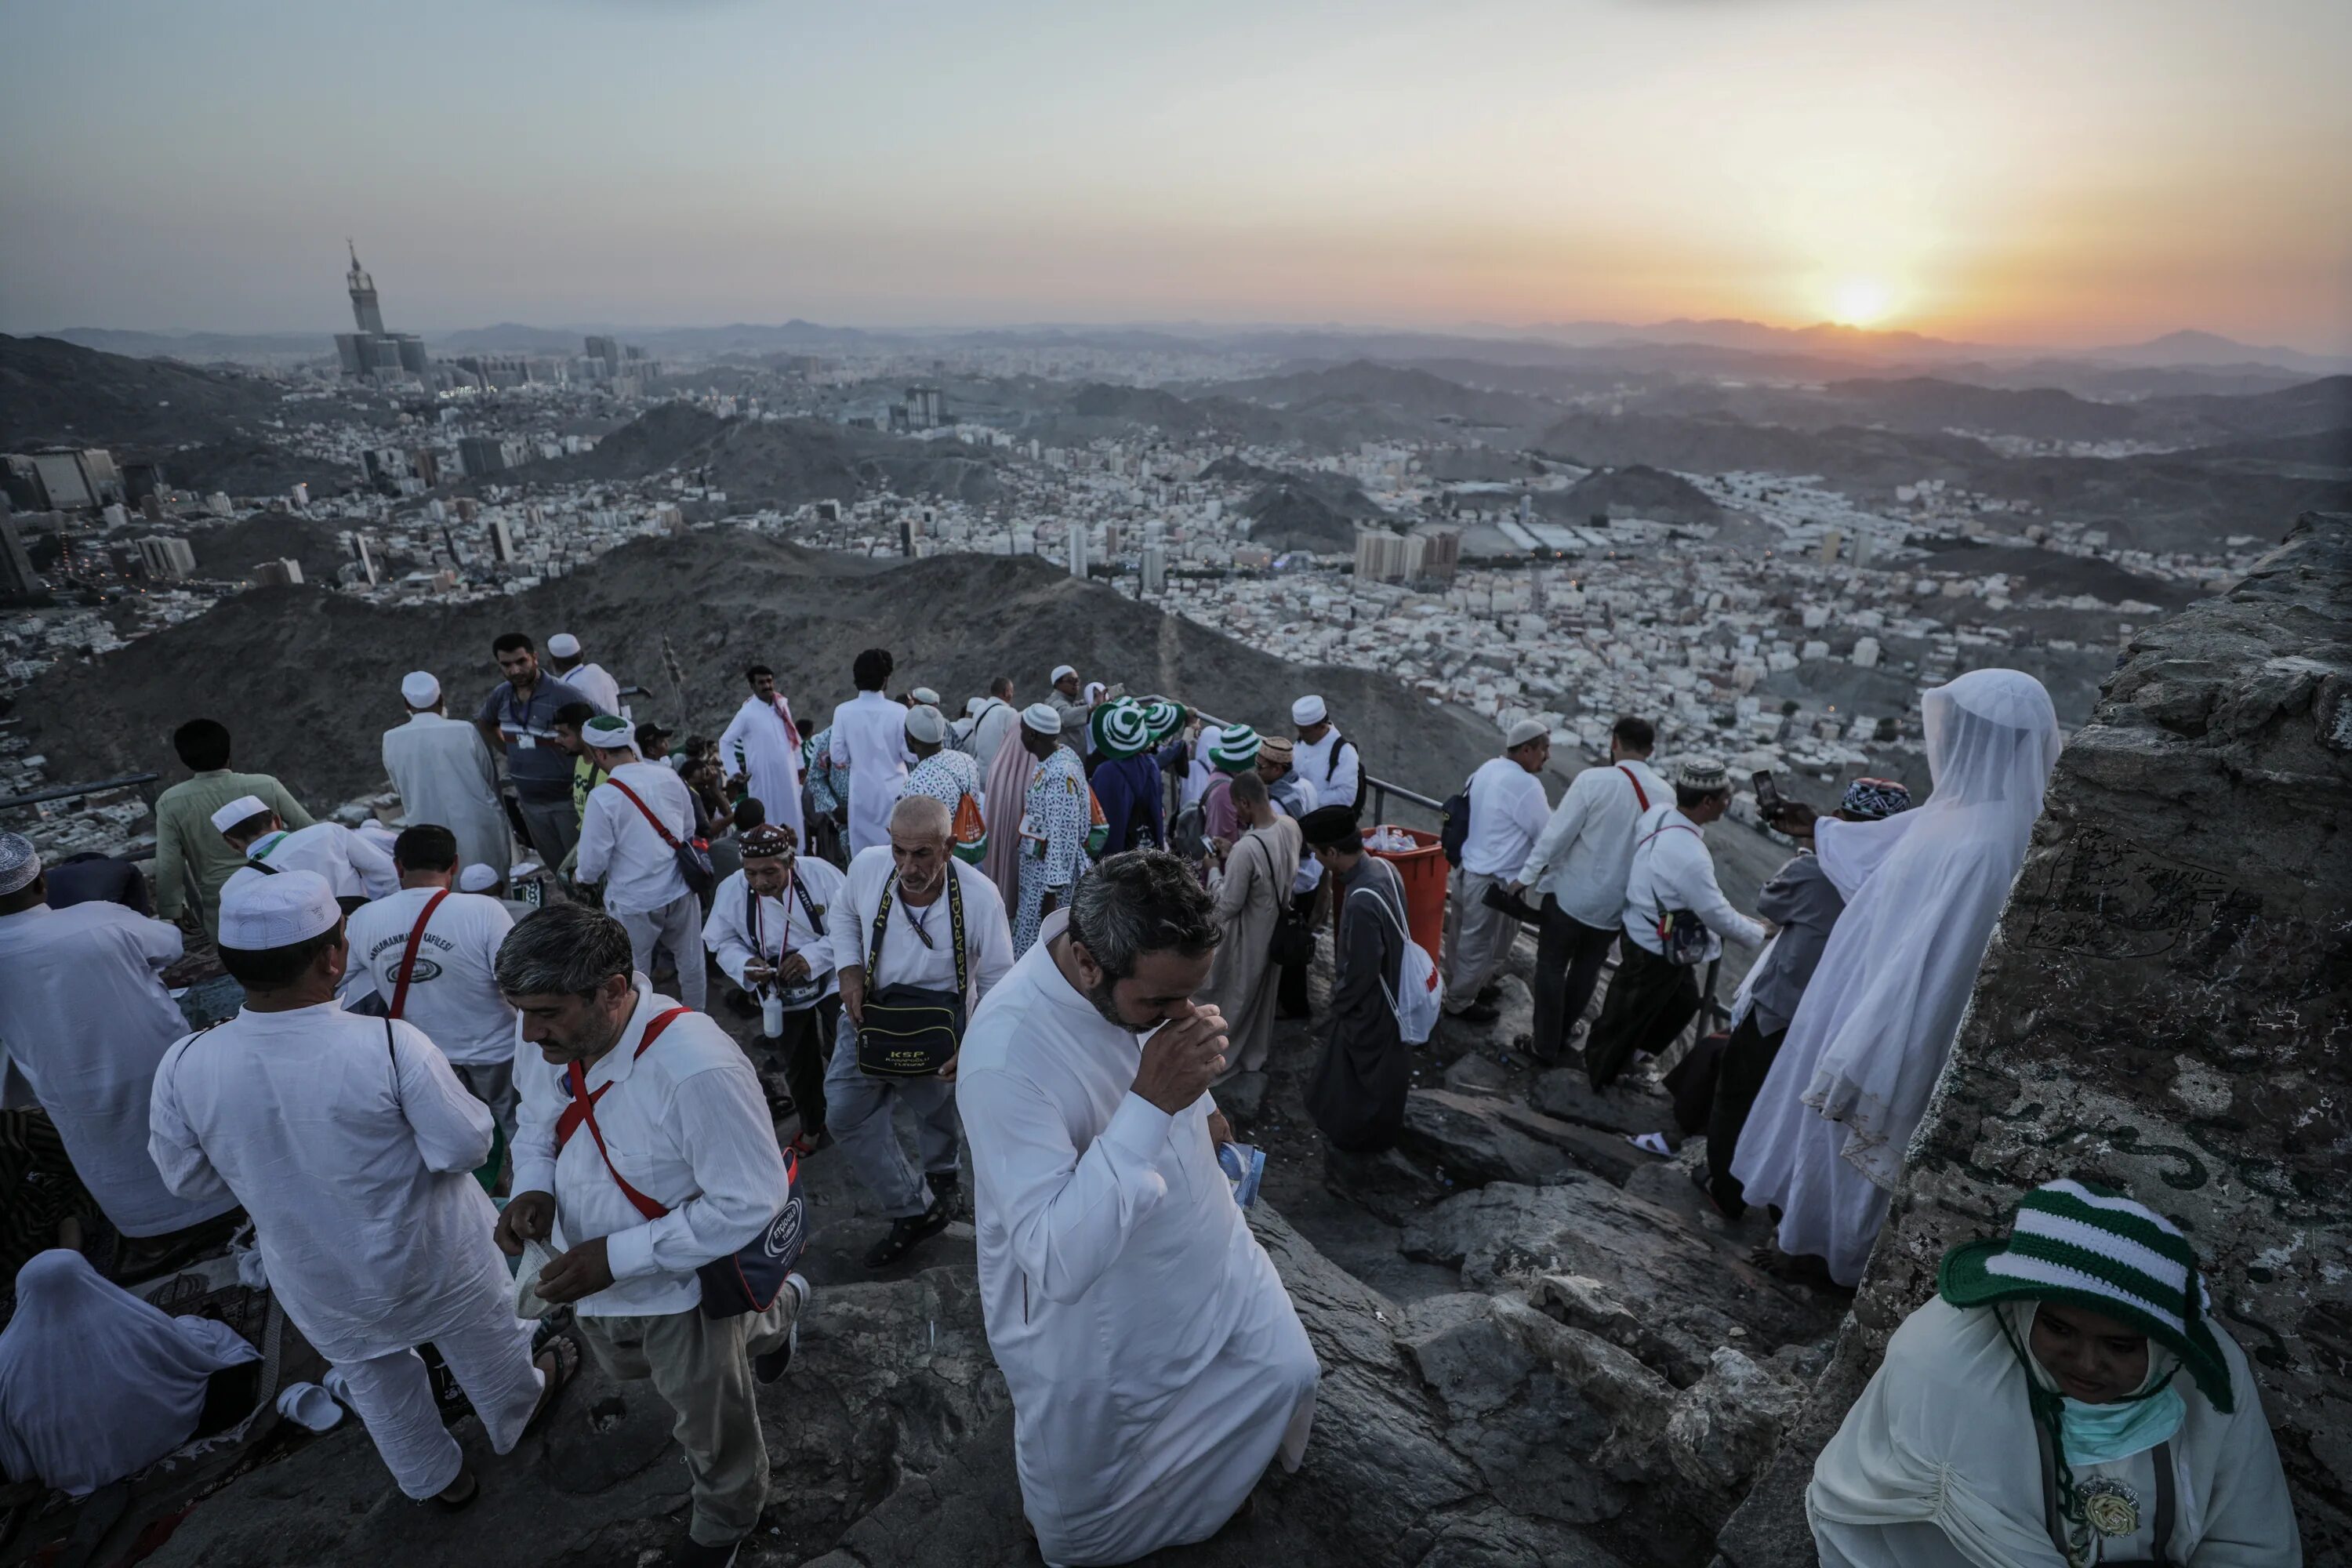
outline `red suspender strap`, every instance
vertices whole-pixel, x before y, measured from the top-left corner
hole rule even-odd
[[[1639,810],[1645,813],[1648,808],[1646,795],[1637,776],[1627,767],[1621,763],[1617,765],[1618,770],[1626,777],[1635,792]]]
[[[572,1100],[559,1118],[556,1132],[559,1152],[583,1122],[593,1139],[615,1184],[648,1221],[660,1219],[669,1212],[667,1207],[632,1186],[613,1165],[593,1113],[594,1103],[610,1087],[609,1083],[591,1094],[586,1090],[584,1068],[576,1061],[570,1065],[567,1076]],[[633,1057],[640,1057],[674,1019],[692,1011],[681,1005],[658,1016],[648,1024]]]
[[[404,1018],[405,1002],[419,953],[421,938],[434,912],[449,895],[449,889],[444,888],[435,892],[425,904],[412,930],[397,972],[394,994],[392,1000],[388,1016],[394,1019]]]
[[[632,802],[655,829],[666,845],[675,850],[679,847],[679,841],[631,788],[622,781],[609,775],[604,782],[620,792]]]

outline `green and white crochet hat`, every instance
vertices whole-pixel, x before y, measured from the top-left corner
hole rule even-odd
[[[2010,1236],[1961,1244],[1947,1253],[1938,1269],[1938,1293],[1954,1306],[1971,1307],[2011,1300],[2055,1300],[2130,1323],[2178,1355],[2215,1410],[2227,1414],[2233,1408],[2228,1363],[2207,1320],[2211,1305],[2194,1248],[2174,1223],[2118,1192],[2068,1178],[2036,1186],[2021,1200]]]
[[[1143,707],[1133,700],[1124,698],[1097,706],[1089,720],[1095,751],[1109,760],[1121,760],[1139,754],[1150,743],[1152,737]]]
[[[1208,742],[1207,757],[1213,767],[1227,773],[1238,773],[1254,766],[1262,744],[1261,737],[1246,723],[1235,723],[1217,731]]]
[[[1139,700],[1150,733],[1151,744],[1162,744],[1184,726],[1190,715],[1182,705],[1160,696],[1149,696]]]

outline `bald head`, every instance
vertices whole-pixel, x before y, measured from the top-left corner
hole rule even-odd
[[[893,838],[946,838],[952,833],[952,817],[945,803],[929,795],[910,795],[899,800],[894,807],[888,822],[888,832]]]
[[[908,795],[894,806],[888,824],[889,846],[898,877],[900,895],[910,904],[920,905],[929,902],[944,886],[950,864],[951,819],[945,805],[931,796]]]

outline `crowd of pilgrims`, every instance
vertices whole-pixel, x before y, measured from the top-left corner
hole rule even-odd
[[[1608,756],[1548,797],[1549,731],[1522,722],[1446,805],[1444,933],[1434,956],[1414,942],[1403,879],[1364,813],[1365,759],[1318,695],[1262,731],[1055,668],[1034,702],[1001,676],[953,711],[876,648],[854,661],[852,698],[804,721],[764,665],[716,741],[636,721],[575,637],[507,634],[493,646],[500,679],[461,718],[431,671],[406,675],[382,751],[404,824],[316,821],[276,778],[233,771],[229,731],[198,718],[173,738],[190,775],[156,802],[155,886],[115,859],[46,865],[23,837],[0,834],[0,1032],[11,1066],[0,1162],[15,1313],[0,1338],[0,1471],[81,1497],[238,1420],[253,1397],[255,1347],[217,1321],[169,1315],[129,1289],[237,1235],[409,1500],[460,1510],[488,1484],[447,1430],[418,1348],[430,1345],[500,1456],[554,1412],[585,1351],[613,1378],[647,1380],[674,1412],[693,1501],[672,1562],[723,1565],[761,1521],[771,1478],[755,1391],[789,1370],[807,1302],[799,1162],[843,1161],[877,1218],[865,1265],[887,1268],[970,1214],[990,1345],[1012,1394],[1024,1514],[1048,1563],[1119,1563],[1218,1531],[1275,1462],[1296,1469],[1307,1449],[1320,1368],[1281,1280],[1244,1220],[1251,1158],[1217,1107],[1218,1086],[1266,1067],[1277,1019],[1313,1017],[1307,969],[1327,930],[1332,974],[1303,1092],[1337,1182],[1398,1141],[1417,1051],[1436,1028],[1489,1025],[1514,940],[1534,936],[1532,1058],[1581,1064],[1598,1092],[1702,1026],[1674,1073],[1678,1119],[1707,1139],[1693,1181],[1727,1219],[1761,1205],[1775,1229],[1759,1261],[1832,1289],[1858,1281],[2040,807],[2061,738],[2047,693],[2025,674],[1980,669],[1924,694],[1929,795],[1857,779],[1831,813],[1776,803],[1769,823],[1799,847],[1742,914],[1720,890],[1706,833],[1732,800],[1724,765],[1696,754],[1653,767],[1653,726],[1620,718]],[[1820,1462],[1807,1501],[1822,1561],[1837,1564],[2274,1563],[2299,1560],[2281,1470],[2242,1353],[2213,1321],[2198,1255],[2176,1225],[2122,1193],[2064,1180],[2024,1194],[2011,1231],[1957,1248]],[[206,942],[244,995],[233,1017],[194,1032],[163,975]],[[1720,1032],[1706,1032],[1700,977],[1727,942],[1758,950]]]

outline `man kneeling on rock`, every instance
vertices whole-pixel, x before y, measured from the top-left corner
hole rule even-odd
[[[808,1284],[794,1273],[765,1310],[710,1316],[697,1269],[732,1256],[771,1225],[787,1193],[787,1174],[760,1082],[749,1058],[714,1021],[654,992],[633,966],[630,935],[614,919],[578,904],[556,904],[520,921],[503,942],[495,963],[499,987],[521,1015],[523,1038],[544,1061],[521,1056],[514,1197],[499,1217],[496,1239],[510,1256],[541,1240],[559,1253],[537,1276],[535,1293],[549,1304],[573,1303],[583,1335],[609,1376],[649,1380],[673,1410],[693,1489],[688,1537],[668,1561],[684,1568],[728,1568],[765,1505],[771,1472],[752,1379],[773,1382],[790,1363]]]
[[[1014,1402],[1016,1459],[1027,1517],[1049,1565],[1117,1564],[1213,1534],[1241,1509],[1272,1460],[1296,1469],[1310,1429],[1320,1368],[1273,1264],[1248,1228],[1215,1152],[1226,1128],[1206,1089],[1223,1064],[1225,1026],[1214,1009],[1194,1006],[1220,935],[1210,900],[1181,859],[1141,849],[1108,858],[1042,925],[1038,940],[978,1010],[961,1055],[957,1098],[973,1164],[980,1279],[989,1341]]]

